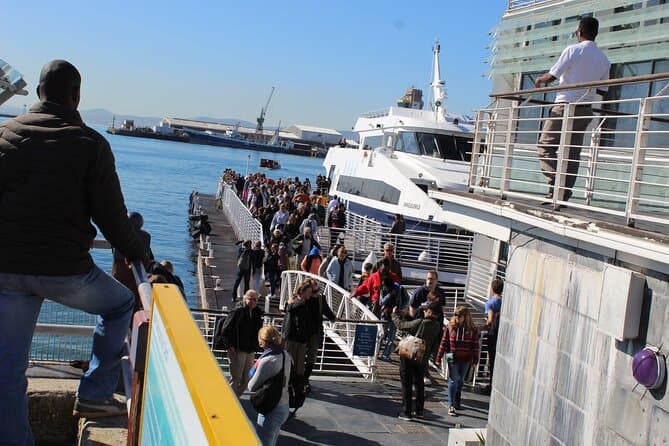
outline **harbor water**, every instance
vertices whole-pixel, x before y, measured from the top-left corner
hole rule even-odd
[[[194,144],[111,135],[104,132],[104,127],[92,126],[106,137],[111,144],[128,211],[141,212],[144,218],[144,227],[152,236],[151,247],[157,261],[167,259],[173,263],[175,272],[183,280],[189,305],[196,306],[197,287],[194,273],[195,265],[192,257],[195,253],[188,229],[187,215],[189,194],[195,189],[202,193],[215,194],[218,179],[225,168],[230,168],[245,174],[248,165],[249,172],[263,171],[267,176],[275,179],[290,177],[310,178],[311,183],[315,185],[315,176],[323,172],[322,159]],[[111,252],[106,250],[94,250],[93,255],[97,264],[107,271],[111,271]],[[276,170],[259,169],[260,158],[277,159],[282,167]],[[222,274],[236,274],[232,271]]]

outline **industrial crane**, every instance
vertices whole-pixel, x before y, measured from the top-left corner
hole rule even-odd
[[[256,136],[256,140],[260,139],[262,136],[264,120],[271,100],[275,89],[275,87],[272,87],[271,91],[264,108],[261,109],[260,115],[257,119]]]

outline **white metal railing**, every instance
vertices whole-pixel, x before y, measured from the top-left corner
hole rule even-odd
[[[220,201],[221,207],[225,215],[230,223],[237,238],[241,240],[261,241],[264,247],[264,242],[263,229],[261,223],[254,217],[235,192],[232,186],[219,180],[219,187],[217,193],[216,199]]]
[[[403,234],[389,234],[390,227],[373,219],[347,211],[347,228],[344,232],[344,243],[353,261],[363,261],[373,251],[379,260],[383,255],[383,245],[387,242],[392,242],[395,246],[395,254],[404,268],[419,270],[435,269],[440,273],[447,273],[441,278],[445,280],[448,276],[449,282],[455,279],[447,274],[462,276],[466,275],[471,252],[473,236],[467,233],[441,233],[425,231],[408,230]],[[330,228],[319,228],[321,235]]]
[[[296,270],[290,270],[282,272],[281,290],[279,307],[283,310],[289,297],[293,295],[300,283],[307,279],[311,279],[318,282],[325,300],[336,315],[338,320],[334,322],[324,321],[325,335],[333,341],[339,351],[343,352],[354,366],[356,370],[336,370],[336,374],[354,374],[373,381],[376,376],[376,357],[378,353],[380,341],[384,334],[384,325],[369,308],[357,299],[350,298],[350,293],[320,276]],[[363,357],[353,355],[356,326],[360,323],[377,323],[379,327],[374,355]],[[320,366],[320,372],[327,372],[322,362]]]
[[[497,95],[489,107],[478,112],[469,183],[470,189],[543,202],[548,191],[547,181],[542,173],[540,161],[552,161],[557,165],[552,207],[557,210],[569,200],[569,206],[623,217],[628,225],[641,220],[663,224],[669,224],[669,96],[665,95],[667,87],[658,90],[657,96],[566,104],[561,130],[553,132],[559,139],[556,157],[540,157],[538,147],[541,128],[553,104],[532,103],[531,96],[535,93],[560,90],[560,86]],[[580,149],[580,167],[574,175],[567,170],[570,160],[565,152]],[[669,79],[669,73],[628,79],[632,83],[664,80]],[[592,120],[584,131],[572,130],[577,118]],[[620,80],[592,83],[598,86],[621,84]],[[583,137],[583,144],[571,144],[574,135]],[[594,112],[582,108],[578,111],[576,105],[590,105]],[[515,102],[518,98],[525,100],[519,105]]]
[[[539,5],[543,3],[554,2],[558,0],[508,0],[507,12],[509,12],[520,9],[525,8],[531,7]]]

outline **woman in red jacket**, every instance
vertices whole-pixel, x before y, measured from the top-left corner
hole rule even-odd
[[[371,301],[371,309],[378,317],[380,314],[380,306],[378,302],[381,289],[383,285],[384,278],[389,275],[393,282],[401,283],[400,278],[390,270],[388,259],[383,259],[382,265],[376,272],[372,274],[360,285],[359,285],[351,295],[351,297],[357,297],[369,294]]]
[[[478,365],[479,355],[479,333],[473,322],[470,311],[467,307],[458,306],[443,335],[435,363],[440,366],[442,357],[446,356],[448,363],[448,393],[449,415],[453,416],[457,415],[456,409],[460,410],[461,394],[464,380],[470,365]]]

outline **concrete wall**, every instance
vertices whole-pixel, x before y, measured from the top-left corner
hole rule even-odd
[[[603,271],[608,259],[561,245],[516,234],[512,239],[509,254],[496,363],[491,400],[487,445],[628,445],[669,444],[669,398],[666,394],[666,384],[658,391],[644,393],[643,385],[634,389],[636,383],[631,372],[632,355],[647,344],[669,348],[669,278],[652,271],[642,271],[646,280],[643,300],[639,339],[620,342],[598,330],[599,303],[607,297],[601,295]],[[634,265],[618,265],[634,270]]]

